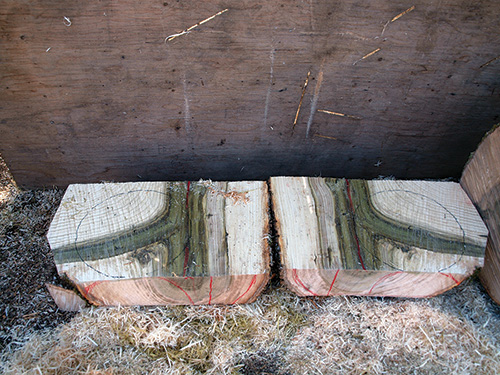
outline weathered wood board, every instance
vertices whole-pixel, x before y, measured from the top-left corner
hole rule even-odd
[[[482,142],[472,158],[465,168],[461,180],[461,184],[472,200],[476,205],[486,224],[489,230],[488,244],[486,250],[484,265],[480,274],[480,279],[493,300],[500,304],[500,127],[497,126]]]
[[[202,177],[223,180],[267,179],[270,175],[339,176],[364,179],[392,175],[402,178],[458,178],[468,157],[488,129],[499,120],[500,96],[500,45],[497,37],[500,3],[496,0],[413,0],[326,0],[184,1],[145,0],[97,1],[1,0],[0,5],[0,151],[20,186],[47,186],[86,182],[119,181],[197,180]],[[194,26],[204,20],[209,20],[168,42],[165,38]]]
[[[222,182],[200,181],[196,182],[152,182],[85,184],[69,186],[50,226],[48,238],[59,274],[67,276],[90,302],[99,305],[217,304],[244,303],[254,300],[269,280],[269,252],[267,237],[269,231],[267,186],[265,182]]]
[[[421,297],[436,295],[453,287],[472,274],[476,268],[482,266],[488,231],[468,197],[458,183],[446,182],[380,180],[367,181],[325,178],[285,177],[272,177],[270,185],[283,266],[283,276],[290,289],[302,296],[357,295]]]

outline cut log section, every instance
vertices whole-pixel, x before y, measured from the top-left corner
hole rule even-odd
[[[196,182],[150,182],[90,184],[69,186],[50,226],[48,238],[59,273],[67,276],[90,302],[97,305],[223,304],[242,303],[253,301],[267,283],[269,277],[268,218],[268,194],[265,182],[222,182],[200,181]]]
[[[492,298],[496,303],[500,304],[500,128],[498,125],[483,141],[478,148],[470,162],[465,167],[461,180],[461,184],[476,205],[488,228],[490,233],[486,250],[484,266],[480,273],[480,277],[481,281]]]
[[[488,232],[472,203],[458,183],[443,182],[377,180],[371,181],[324,178],[289,177],[272,177],[271,190],[283,267],[283,277],[291,290],[302,296],[353,295],[424,297],[436,295],[456,286],[483,264],[485,246]]]

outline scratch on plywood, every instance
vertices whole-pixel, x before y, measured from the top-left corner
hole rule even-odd
[[[323,78],[323,71],[324,59],[321,65],[320,70],[317,77],[315,88],[311,105],[310,114],[308,120],[306,132],[306,138],[310,137],[309,136],[311,126],[314,118],[314,114],[315,114],[318,101]]]
[[[339,35],[343,37],[343,36],[347,36],[362,40],[371,40],[374,38],[369,38],[362,36],[362,35],[347,31],[343,32],[336,33],[336,35]]]
[[[264,126],[267,127],[267,123],[268,113],[270,98],[271,90],[274,77],[273,74],[275,55],[275,51],[273,48],[270,53],[270,78],[267,92],[266,97],[265,105],[264,118]],[[270,126],[270,130],[274,130],[272,126]]]
[[[227,8],[205,19],[186,29],[179,33],[174,34],[170,35],[165,38],[165,43],[166,43],[180,36],[190,33],[190,31],[199,26],[207,22],[224,13],[230,9]]]
[[[334,137],[323,135],[317,133],[315,134],[314,135],[314,136],[327,139],[336,140],[338,139],[335,137]]]
[[[381,48],[378,48],[373,51],[365,55],[361,58],[353,63],[353,65],[355,65],[359,62],[373,55],[381,50]]]
[[[63,18],[64,20],[63,22],[65,26],[70,27],[72,24],[72,22],[69,17],[64,16]]]
[[[304,97],[308,83],[311,71],[308,71],[307,75],[302,91],[299,103],[295,117],[293,124],[292,131],[292,136],[296,125]]]
[[[498,56],[488,61],[482,65],[480,66],[480,70],[481,69],[489,65],[493,62],[499,59],[500,59],[500,56]]]
[[[184,119],[186,132],[190,132],[190,121],[191,117],[189,103],[189,99],[187,93],[187,86],[185,77],[184,76],[183,82],[183,86],[184,106]]]
[[[356,116],[350,115],[338,112],[331,111],[319,109],[318,112],[321,112],[333,115],[342,117],[346,117],[358,120],[360,120],[363,118]]]

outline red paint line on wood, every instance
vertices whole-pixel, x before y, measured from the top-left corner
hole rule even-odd
[[[374,283],[368,294],[371,294],[374,288],[380,283],[386,279],[397,274],[402,273],[402,271],[397,271],[383,276],[378,280]]]
[[[209,298],[208,304],[210,305],[211,304],[212,296],[213,279],[213,278],[211,275],[210,279],[210,283]]]
[[[188,181],[187,184],[186,202],[186,210],[188,207],[189,199],[190,185],[190,181]]]
[[[310,293],[314,296],[318,296],[318,295],[306,287],[300,279],[297,273],[297,270],[293,268],[292,273],[293,278],[297,285],[302,286],[306,291]]]
[[[233,302],[230,304],[234,304],[238,301],[245,295],[249,292],[252,287],[256,282],[257,278],[257,275],[254,275],[250,284],[250,285],[246,291],[239,297]]]
[[[192,304],[194,305],[194,303],[192,299],[189,295],[184,289],[174,282],[168,279],[163,277],[160,277],[158,278],[164,280],[173,285],[182,291],[187,297],[191,303]]]
[[[89,295],[94,288],[95,287],[100,284],[104,282],[105,281],[96,281],[84,288],[86,295]]]
[[[439,272],[439,274],[440,274],[447,277],[452,279],[457,285],[460,285],[460,282],[454,278],[451,274],[447,274]]]
[[[333,280],[327,294],[327,296],[329,295],[332,289],[337,277],[339,273],[340,269],[338,270],[337,270]]]
[[[361,266],[363,270],[366,270],[361,254],[361,251],[358,237],[356,231],[354,219],[354,213],[355,213],[352,199],[351,195],[350,188],[349,180],[347,178],[346,181],[347,192],[350,204],[350,208],[353,215],[353,221],[354,231],[353,229],[355,239],[357,246],[358,256]]]

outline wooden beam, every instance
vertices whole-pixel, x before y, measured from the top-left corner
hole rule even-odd
[[[263,182],[222,182],[201,181],[197,182],[159,182],[90,184],[69,186],[48,232],[48,237],[59,273],[67,276],[90,302],[99,305],[128,305],[244,303],[254,300],[267,282],[269,276],[268,221],[268,204],[267,185]]]
[[[489,294],[496,303],[500,304],[500,127],[496,126],[482,142],[465,168],[460,182],[464,189],[468,194],[478,209],[484,220],[489,230],[488,244],[486,250],[484,266],[480,274],[480,278],[482,282]]]
[[[325,178],[285,177],[272,177],[271,188],[283,265],[284,278],[290,288],[299,295],[332,295],[349,294],[387,296],[425,297],[438,294],[458,284],[483,265],[484,249],[486,244],[487,230],[469,199],[457,183],[442,182],[378,180],[368,181]]]

